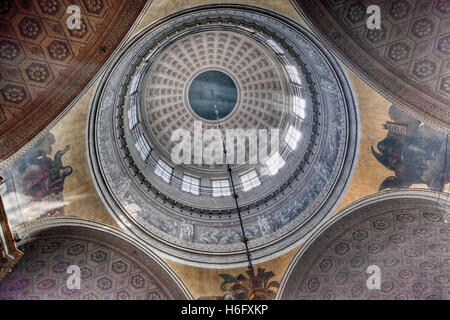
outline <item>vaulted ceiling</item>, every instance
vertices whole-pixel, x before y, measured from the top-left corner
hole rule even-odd
[[[64,216],[75,216],[121,229],[120,236],[146,244],[138,248],[159,253],[196,297],[224,295],[221,274],[244,274],[245,256],[233,197],[212,197],[211,177],[227,177],[224,166],[175,165],[169,183],[156,174],[156,160],[170,160],[169,136],[177,127],[192,130],[192,122],[200,117],[190,105],[187,92],[192,79],[205,70],[216,69],[230,74],[240,92],[235,109],[222,121],[225,127],[288,128],[290,123],[302,133],[297,149],[286,146],[284,165],[275,175],[261,175],[261,184],[251,191],[241,191],[238,166],[233,167],[246,232],[255,267],[263,266],[280,280],[287,269],[279,296],[283,298],[445,298],[448,287],[448,269],[425,270],[438,255],[448,266],[448,218],[440,211],[448,210],[448,196],[421,189],[425,194],[433,194],[432,200],[413,202],[419,195],[393,200],[407,188],[426,188],[449,192],[450,172],[448,137],[439,131],[448,127],[448,99],[439,86],[449,75],[447,41],[449,20],[438,12],[447,12],[445,1],[411,0],[381,1],[383,28],[378,32],[363,31],[368,1],[327,0],[319,1],[297,0],[313,30],[324,37],[319,40],[313,36],[287,0],[240,0],[245,3],[273,9],[269,12],[257,7],[217,5],[191,9],[198,4],[212,3],[216,0],[154,0],[143,10],[145,0],[79,0],[83,22],[81,30],[70,32],[66,27],[65,0],[0,0],[0,160],[0,175],[6,179],[0,188],[11,227],[24,240],[34,226],[52,220],[60,227],[81,221],[65,221]],[[63,299],[68,292],[56,271],[65,261],[76,262],[79,254],[81,266],[102,269],[86,281],[91,289],[74,294],[80,298],[152,298],[151,288],[142,295],[129,283],[124,290],[113,290],[114,284],[131,279],[130,269],[121,274],[125,264],[144,261],[139,272],[145,274],[150,261],[120,248],[125,238],[115,239],[83,234],[85,229],[62,227],[63,232],[42,233],[23,247],[27,256],[10,275],[0,296],[18,298],[50,298],[41,287]],[[366,268],[374,262],[389,277],[378,294],[360,289]],[[181,187],[185,174],[200,178],[200,196],[188,193]],[[430,35],[414,38],[414,24],[424,19],[434,22]],[[72,172],[55,180],[47,169],[63,166]],[[303,90],[274,90],[273,81],[295,87]],[[32,139],[37,139],[28,151],[8,157]],[[50,261],[45,249],[53,246],[60,261]],[[303,100],[305,114],[289,112]],[[359,76],[344,68],[334,59],[338,56]],[[41,268],[49,271],[44,280],[32,278],[41,274]],[[294,18],[301,26],[278,15],[277,11]],[[417,65],[425,75],[422,79],[413,75]],[[110,255],[104,261],[95,255],[100,250]],[[149,152],[139,143],[148,138]],[[370,88],[367,83],[388,97],[389,101]],[[416,32],[427,33],[426,22]],[[329,39],[325,31],[337,27]],[[303,286],[286,286],[286,282],[299,283]],[[286,106],[285,116],[276,111]],[[272,98],[276,93],[287,102]],[[267,73],[258,69],[267,63]],[[377,194],[374,202],[366,196]],[[117,48],[124,54],[111,54]],[[42,132],[53,121],[48,133]],[[426,279],[417,279],[426,271]]]
[[[54,300],[69,299],[92,300],[149,300],[190,299],[189,294],[176,277],[172,274],[161,260],[138,247],[135,242],[129,240],[119,233],[111,229],[99,231],[93,224],[89,226],[79,227],[51,228],[47,230],[36,232],[30,240],[20,247],[25,252],[25,256],[1,284],[0,289],[0,300],[6,299],[31,300]],[[68,289],[68,277],[66,271],[70,265],[78,265],[81,275],[81,289]]]
[[[39,0],[35,1],[25,0],[0,0],[0,158],[4,159],[12,154],[32,139],[61,114],[84,89],[104,64],[131,28],[145,4],[146,0],[97,0],[93,1],[81,0],[72,1],[71,4],[78,5],[81,11],[81,29],[70,30],[66,25],[69,15],[66,11],[67,5],[61,0]]]
[[[450,2],[445,0],[414,0],[376,1],[381,9],[381,30],[371,30],[366,27],[366,22],[369,16],[366,11],[371,2],[367,1],[343,0],[292,0],[299,12],[315,30],[343,60],[349,66],[371,85],[386,97],[427,122],[448,132],[450,125]]]
[[[448,299],[450,283],[449,271],[450,261],[449,251],[450,229],[445,216],[448,207],[436,204],[437,193],[410,191],[401,193],[374,196],[354,205],[343,212],[318,233],[318,236],[308,242],[294,260],[283,284],[281,299],[392,299],[396,300],[409,299]],[[381,276],[380,290],[372,290],[366,284],[368,266],[379,269]]]

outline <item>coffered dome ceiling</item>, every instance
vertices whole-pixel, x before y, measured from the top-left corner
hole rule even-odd
[[[332,212],[345,189],[353,172],[358,144],[358,119],[356,103],[346,76],[336,61],[299,25],[271,12],[242,6],[209,6],[177,13],[146,29],[131,42],[105,76],[97,91],[88,122],[89,130],[89,159],[94,179],[106,206],[122,227],[170,258],[190,264],[212,266],[245,263],[238,216],[227,184],[223,195],[218,197],[213,183],[229,179],[225,164],[174,163],[172,152],[178,140],[171,141],[175,132],[180,129],[192,134],[196,124],[200,123],[203,130],[218,128],[213,106],[217,108],[221,129],[279,130],[279,151],[275,154],[273,147],[264,147],[270,157],[265,161],[231,164],[251,253],[255,261],[263,261],[283,253],[298,244],[305,234]],[[253,144],[248,142],[243,150],[248,154]],[[192,147],[193,156],[199,151]],[[203,150],[210,142],[203,142]]]
[[[222,119],[222,124],[225,128],[248,129],[261,129],[281,126],[281,120],[289,115],[285,109],[287,85],[288,80],[274,54],[255,40],[241,33],[225,31],[198,32],[180,39],[174,44],[165,49],[151,66],[142,85],[144,93],[143,101],[146,119],[153,139],[166,153],[169,158],[175,142],[170,143],[170,137],[176,129],[183,128],[192,132],[195,119],[205,121],[204,129],[217,128],[217,124],[209,120],[216,120],[214,111],[206,118],[198,115],[195,111],[189,96],[189,89],[193,95],[191,83],[208,70],[216,70],[229,75],[237,88],[239,100],[233,109],[234,113]],[[206,107],[211,107],[213,103],[207,81],[198,89],[205,92]]]
[[[138,246],[136,242],[122,233],[99,224],[72,219],[59,219],[59,223],[50,219],[29,225],[32,229],[37,229],[49,226],[44,230],[31,232],[27,231],[27,238],[20,248],[25,253],[23,258],[6,277],[0,284],[0,299],[13,300],[152,300],[192,299],[190,295],[181,282],[159,258],[149,251]],[[79,266],[81,274],[81,283],[79,289],[69,289],[67,285],[69,278],[68,270],[69,266]]]

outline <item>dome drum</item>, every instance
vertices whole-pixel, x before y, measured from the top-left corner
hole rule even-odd
[[[178,13],[141,32],[113,64],[98,89],[89,118],[89,159],[94,178],[106,205],[119,224],[169,258],[200,266],[222,266],[245,263],[238,219],[231,196],[217,193],[217,184],[227,180],[225,164],[174,164],[171,157],[173,131],[181,128],[190,133],[199,121],[204,131],[218,127],[210,115],[197,115],[189,100],[189,91],[195,78],[207,71],[217,72],[213,80],[203,84],[206,92],[211,85],[219,100],[237,102],[221,119],[220,124],[222,129],[279,129],[279,154],[272,153],[265,163],[232,164],[245,226],[254,261],[263,261],[283,253],[297,244],[308,231],[333,211],[353,172],[358,145],[358,116],[356,103],[346,75],[332,56],[299,25],[274,13],[259,9],[233,5],[225,6],[207,6]],[[231,85],[222,85],[217,73],[223,73],[236,85],[235,94]],[[198,106],[207,108],[209,94],[200,90],[196,94],[203,99]],[[211,106],[216,101],[211,94]]]

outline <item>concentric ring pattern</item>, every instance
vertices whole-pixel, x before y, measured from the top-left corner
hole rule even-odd
[[[193,79],[202,72],[212,69],[227,74],[236,85],[238,93],[236,108],[222,120],[223,129],[279,129],[279,153],[273,162],[233,164],[233,179],[236,183],[246,232],[250,240],[250,247],[254,261],[267,260],[293,247],[336,206],[353,172],[358,145],[358,113],[352,91],[344,72],[328,52],[297,24],[273,13],[251,7],[231,5],[227,6],[206,6],[178,13],[145,30],[127,47],[104,77],[92,106],[89,121],[89,159],[94,179],[106,206],[125,230],[131,232],[167,257],[190,264],[207,266],[245,263],[238,217],[231,196],[216,196],[213,182],[219,179],[228,179],[224,165],[192,164],[176,165],[169,156],[173,146],[172,133],[179,128],[192,132],[195,121],[202,121],[203,129],[216,128],[218,123],[200,118],[189,105],[188,90]],[[243,180],[254,175],[250,183]]]

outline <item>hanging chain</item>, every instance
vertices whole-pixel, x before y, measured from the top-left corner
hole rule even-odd
[[[238,201],[238,196],[236,192],[234,181],[232,173],[232,169],[228,161],[226,147],[222,134],[222,128],[220,120],[219,113],[217,109],[216,101],[214,93],[214,90],[211,90],[211,93],[213,101],[214,110],[216,115],[216,119],[218,128],[221,133],[221,139],[223,147],[223,150],[225,158],[225,162],[227,166],[227,170],[229,174],[232,190],[232,197],[234,198],[235,204],[239,219],[241,230],[242,235],[241,240],[244,243],[247,257],[248,265],[249,270],[253,271],[253,266],[251,258],[251,254],[248,245],[249,240],[246,236],[244,227],[241,213]]]

